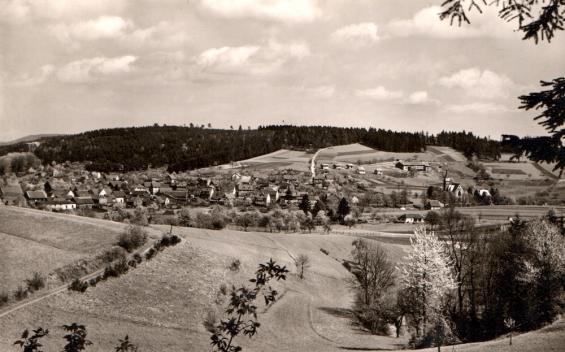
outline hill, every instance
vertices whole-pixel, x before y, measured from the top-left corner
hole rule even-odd
[[[40,304],[26,307],[0,319],[0,351],[16,351],[11,345],[24,328],[45,326],[50,328],[52,337],[45,339],[46,350],[55,348],[54,342],[59,343],[62,332],[59,327],[64,323],[77,321],[89,327],[89,336],[96,344],[91,350],[111,350],[117,340],[127,334],[146,351],[200,351],[209,349],[209,334],[201,324],[210,309],[221,310],[216,302],[225,298],[218,293],[221,284],[227,285],[243,283],[252,275],[258,263],[272,258],[288,267],[293,274],[282,284],[274,283],[282,296],[275,305],[266,310],[262,306],[259,319],[262,324],[258,335],[269,339],[240,339],[246,351],[337,351],[342,348],[363,349],[378,346],[389,349],[400,348],[408,340],[367,334],[352,326],[349,317],[353,294],[348,282],[353,276],[341,265],[340,260],[348,257],[353,237],[341,235],[274,234],[232,231],[211,231],[189,228],[179,228],[174,230],[185,239],[181,244],[166,250],[151,261],[142,263],[139,267],[126,275],[100,284],[83,294],[67,292],[48,298]],[[308,254],[313,264],[306,274],[306,280],[298,280],[292,258],[298,254]],[[405,254],[405,245],[383,244],[393,259],[400,260]],[[231,271],[229,267],[234,258],[241,261],[240,271]],[[320,248],[328,249],[329,255],[322,254]]]
[[[283,149],[310,151],[335,145],[358,143],[383,151],[394,152],[420,152],[426,149],[426,145],[451,147],[467,156],[475,155],[496,160],[500,154],[500,143],[465,132],[443,132],[437,135],[431,135],[418,132],[396,132],[382,129],[346,128],[319,126],[261,126],[255,130],[227,130],[206,128],[156,125],[155,126],[108,129],[92,131],[74,135],[47,138],[34,152],[44,163],[72,161],[87,162],[89,170],[106,171],[125,171],[145,169],[149,166],[156,167],[168,166],[169,171],[180,171],[224,164],[238,160],[244,160]],[[22,143],[0,147],[0,156],[9,152],[27,151],[27,146]]]
[[[14,145],[16,144],[32,142],[45,139],[48,138],[54,137],[61,136],[61,134],[38,134],[34,135],[30,135],[13,140],[12,141],[0,142],[0,146]]]

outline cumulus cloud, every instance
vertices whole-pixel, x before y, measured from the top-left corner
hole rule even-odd
[[[505,106],[501,104],[487,103],[482,103],[478,102],[476,103],[453,105],[447,105],[445,108],[446,111],[456,113],[467,113],[486,114],[508,112],[512,110]]]
[[[440,103],[438,100],[430,98],[428,92],[426,91],[417,91],[412,93],[408,96],[407,101],[409,104],[416,105],[439,105]]]
[[[356,90],[355,93],[358,97],[367,98],[377,100],[390,100],[402,98],[404,94],[402,91],[391,91],[382,86],[378,86],[378,87],[370,89],[360,90]]]
[[[49,0],[6,0],[0,8],[0,21],[8,21],[14,23],[22,23],[29,21],[40,19],[49,19],[53,20],[85,18],[110,13],[116,13],[121,11],[125,6],[126,0]]]
[[[441,10],[441,6],[431,6],[422,9],[416,13],[409,19],[399,19],[391,21],[387,27],[388,32],[393,35],[400,36],[424,36],[445,39],[473,38],[482,37],[508,37],[512,32],[512,25],[507,23],[497,18],[496,11],[487,7],[484,10],[484,14],[472,18],[472,25],[451,26],[449,20],[440,21],[439,16]]]
[[[267,74],[275,71],[289,61],[302,59],[310,54],[308,46],[304,43],[299,42],[284,44],[274,41],[270,41],[267,45],[263,46],[251,45],[232,47],[228,46],[208,49],[194,58],[194,62],[199,69],[204,72],[214,73],[249,74]]]
[[[118,16],[102,16],[96,19],[78,22],[71,24],[58,24],[50,27],[51,32],[61,41],[78,40],[92,40],[112,38],[116,38],[125,35],[125,31],[133,25],[122,18]]]
[[[371,22],[365,22],[363,23],[353,24],[342,27],[338,29],[332,33],[332,39],[340,41],[347,41],[362,44],[370,44],[379,41],[378,30],[377,25]]]
[[[321,11],[316,0],[200,0],[201,5],[208,10],[213,13],[220,16],[230,18],[250,18],[267,19],[288,22],[306,22],[311,21],[321,16]]]
[[[465,92],[471,95],[482,98],[498,98],[508,96],[509,90],[511,90],[515,85],[513,81],[505,75],[501,75],[489,70],[481,70],[475,67],[461,70],[449,76],[442,77],[438,80],[438,84],[447,88],[459,88],[465,90]]]
[[[129,56],[113,57],[115,58],[99,57],[79,60],[71,62],[60,68],[57,73],[57,76],[60,81],[72,83],[86,83],[100,81],[107,77],[118,76],[131,72],[133,69],[132,64],[138,59],[134,56],[128,55]]]

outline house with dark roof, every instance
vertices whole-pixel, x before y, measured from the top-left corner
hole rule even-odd
[[[44,190],[37,190],[35,191],[28,191],[24,194],[29,204],[39,204],[44,203],[47,201],[48,197]]]
[[[444,204],[441,202],[437,200],[428,200],[425,205],[425,209],[430,210],[439,210],[444,207]]]

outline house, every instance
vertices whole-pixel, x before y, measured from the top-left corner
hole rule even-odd
[[[329,170],[330,168],[329,164],[325,163],[321,163],[321,169],[324,170]]]
[[[113,199],[114,203],[118,204],[122,204],[125,203],[126,196],[124,192],[122,191],[116,191],[112,193],[112,194],[114,198]]]
[[[492,196],[489,190],[485,189],[480,189],[474,192],[479,195],[478,196],[483,198],[488,197],[492,197]]]
[[[268,207],[271,203],[271,199],[269,193],[260,193],[256,195],[253,200],[253,204],[257,206],[261,206]]]
[[[355,165],[351,163],[347,163],[345,166],[346,169],[354,169],[355,167]]]
[[[5,205],[24,206],[27,204],[26,199],[19,183],[14,185],[10,185],[0,186],[0,197]]]
[[[423,223],[424,221],[424,219],[422,215],[418,214],[403,214],[398,218],[398,222],[407,223]]]
[[[357,173],[361,175],[365,175],[366,173],[366,171],[364,167],[360,166],[357,169]]]
[[[160,186],[161,188],[160,182],[154,180],[145,182],[143,186],[153,195],[155,195],[159,192]]]
[[[243,197],[251,195],[254,193],[255,189],[254,187],[248,184],[243,184],[241,183],[237,185],[237,196],[239,197]]]
[[[383,170],[381,169],[375,169],[373,172],[373,174],[376,174],[378,176],[382,176],[383,174]]]
[[[457,183],[452,183],[446,186],[446,191],[450,192],[451,194],[457,198],[461,198],[465,192],[461,184]]]
[[[28,203],[35,204],[39,204],[44,203],[47,201],[48,197],[44,190],[37,190],[35,191],[26,191],[25,196],[28,201]]]
[[[428,164],[424,163],[405,163],[401,161],[398,161],[395,165],[395,167],[400,169],[404,171],[418,171],[425,172],[429,171],[430,167]]]
[[[174,191],[162,192],[161,195],[164,198],[167,205],[172,205],[170,204],[179,205],[184,205],[188,203],[188,194],[187,190],[176,190]]]
[[[94,199],[91,197],[75,197],[73,199],[76,204],[76,208],[81,209],[91,209],[95,206]]]
[[[197,190],[195,194],[196,197],[207,200],[211,200],[213,196],[215,191],[214,187],[204,187],[197,189]]]
[[[111,181],[119,181],[121,180],[119,175],[115,174],[109,174],[105,175],[106,180]]]
[[[72,210],[76,209],[77,205],[75,202],[70,199],[56,197],[52,199],[51,199],[46,202],[46,209],[53,211],[54,210]]]
[[[428,200],[425,205],[425,209],[430,210],[439,210],[444,207],[444,204],[441,202],[437,200]]]

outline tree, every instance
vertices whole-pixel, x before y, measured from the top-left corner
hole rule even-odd
[[[437,226],[440,222],[440,215],[435,211],[428,211],[424,219],[426,223],[430,225],[431,230],[433,231],[435,226]]]
[[[541,81],[541,86],[549,89],[520,96],[521,104],[520,108],[527,111],[534,109],[543,111],[533,120],[540,120],[539,124],[546,128],[551,136],[518,138],[517,136],[503,135],[503,143],[513,149],[515,158],[525,155],[533,161],[540,162],[555,163],[554,170],[559,170],[559,179],[565,168],[565,149],[562,138],[565,134],[565,128],[562,127],[565,122],[565,77],[560,77],[549,81]],[[526,0],[496,1],[490,2],[474,0],[445,0],[443,4],[443,10],[440,14],[440,20],[448,19],[461,25],[462,22],[471,23],[466,12],[474,9],[482,13],[482,6],[496,6],[498,10],[498,15],[501,19],[509,22],[517,20],[518,30],[524,33],[523,40],[533,39],[537,45],[539,40],[551,42],[556,32],[563,30],[565,21],[565,2],[561,0]]]
[[[337,211],[337,215],[338,215],[340,221],[343,221],[346,215],[347,216],[350,212],[350,207],[348,202],[345,197],[344,198],[343,196],[338,205]]]
[[[384,249],[379,245],[363,239],[357,239],[352,242],[353,249],[351,254],[355,265],[353,272],[357,279],[359,288],[361,292],[361,299],[366,306],[370,306],[374,303],[378,302],[385,292],[393,286],[395,281],[394,267],[388,258]]]
[[[561,234],[557,227],[544,220],[538,220],[528,223],[526,230],[526,239],[532,250],[532,255],[529,261],[534,268],[535,292],[535,318],[541,323],[551,323],[560,311],[559,307],[564,303],[561,297],[563,278],[565,278],[565,239]]]
[[[299,254],[294,260],[296,266],[298,271],[299,276],[300,280],[304,278],[304,271],[310,267],[310,259],[307,255],[303,254]]]
[[[451,271],[451,261],[445,253],[446,249],[443,243],[431,232],[427,232],[425,228],[417,227],[410,239],[412,250],[408,256],[406,262],[400,265],[400,282],[403,290],[411,304],[409,313],[418,336],[426,332],[430,326],[434,327],[442,318],[446,298],[450,291],[456,287]]]
[[[277,300],[278,292],[267,285],[270,280],[286,280],[286,275],[288,271],[285,266],[280,266],[271,259],[266,263],[260,264],[255,276],[250,282],[254,283],[254,287],[250,287],[242,286],[238,288],[233,287],[230,295],[230,299],[228,307],[225,312],[229,317],[219,322],[211,337],[211,344],[215,351],[226,352],[237,352],[243,349],[236,345],[234,339],[242,333],[251,338],[256,334],[260,324],[257,320],[257,308],[255,301],[261,294],[267,306]]]
[[[311,209],[311,202],[310,202],[308,194],[304,194],[302,198],[300,204],[299,202],[298,208],[304,212],[306,215]]]

